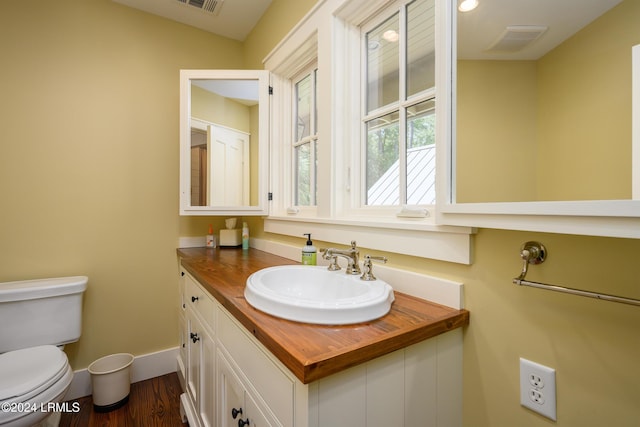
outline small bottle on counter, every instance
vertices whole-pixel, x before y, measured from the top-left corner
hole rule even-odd
[[[217,246],[216,242],[216,238],[214,234],[213,233],[213,229],[211,224],[209,224],[208,235],[207,233],[206,240],[206,247],[213,248]]]
[[[243,222],[242,235],[242,249],[245,250],[249,249],[249,231],[248,226],[246,222]]]
[[[312,234],[308,233],[303,236],[307,236],[307,240],[306,244],[302,249],[302,265],[316,265],[317,261],[317,250],[313,243],[311,239],[311,235]]]

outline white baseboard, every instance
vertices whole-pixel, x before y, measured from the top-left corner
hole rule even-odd
[[[141,381],[174,372],[177,370],[176,359],[179,350],[178,346],[164,350],[139,356],[135,356],[134,361],[131,367],[131,383]],[[90,395],[92,395],[91,376],[87,369],[74,371],[74,376],[70,387],[65,397],[65,400],[71,400]]]

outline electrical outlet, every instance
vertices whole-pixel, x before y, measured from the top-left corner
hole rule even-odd
[[[556,395],[555,370],[546,366],[533,362],[520,357],[520,397],[521,405],[541,414],[555,421],[557,419],[556,414]]]

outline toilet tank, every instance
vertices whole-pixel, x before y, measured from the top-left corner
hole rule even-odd
[[[8,282],[0,283],[0,353],[12,350],[47,344],[60,345],[77,341],[81,335],[82,299],[89,278],[85,276],[53,278]]]

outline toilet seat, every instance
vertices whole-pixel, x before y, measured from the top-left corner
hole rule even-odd
[[[49,402],[60,402],[70,385],[73,377],[73,373],[65,353],[53,345],[47,345],[11,351],[0,355],[0,376],[3,380],[0,384],[0,403],[8,408],[29,408],[32,412],[0,412],[0,425],[7,423],[14,425],[31,425],[38,420],[47,416]]]
[[[35,394],[44,387],[45,388],[59,379],[68,363],[65,353],[53,345],[46,345],[11,351],[0,355],[0,376],[3,380],[0,386],[0,403],[17,397],[28,399],[30,395]]]

